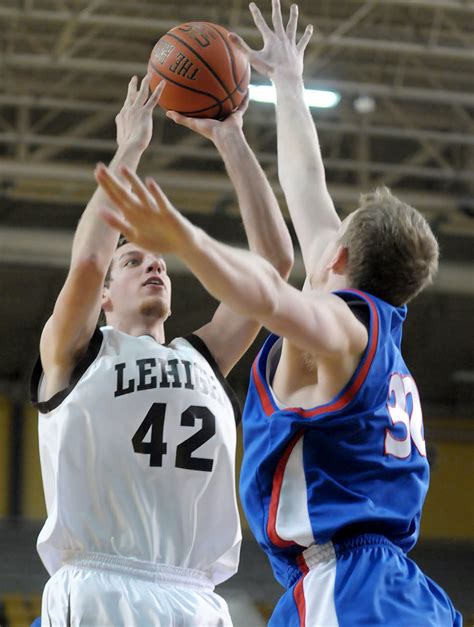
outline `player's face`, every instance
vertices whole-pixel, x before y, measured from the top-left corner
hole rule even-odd
[[[135,314],[145,315],[160,319],[166,319],[170,313],[171,291],[171,282],[163,258],[157,253],[152,253],[141,248],[132,243],[127,243],[116,250],[113,258],[110,283],[107,289],[107,295],[110,300],[110,306],[116,315],[129,317]]]

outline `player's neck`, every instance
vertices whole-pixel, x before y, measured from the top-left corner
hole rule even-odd
[[[120,331],[129,335],[137,337],[145,335],[153,337],[158,343],[163,344],[165,343],[165,333],[164,324],[165,320],[160,318],[158,319],[147,316],[141,316],[128,318],[112,316],[107,316],[107,324]]]
[[[341,290],[347,289],[350,287],[348,279],[345,274],[341,274],[330,272],[327,279],[321,287],[320,290],[328,293]]]

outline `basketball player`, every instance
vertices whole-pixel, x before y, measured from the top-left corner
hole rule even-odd
[[[254,363],[244,415],[244,458],[240,482],[242,500],[253,533],[269,558],[277,579],[286,589],[269,623],[277,627],[430,626],[461,625],[461,619],[443,590],[421,572],[406,555],[417,541],[421,511],[428,485],[429,474],[418,390],[399,350],[407,303],[432,281],[438,262],[438,245],[424,217],[383,188],[361,198],[361,206],[341,223],[328,193],[316,132],[303,98],[303,54],[312,32],[308,28],[299,43],[295,41],[297,10],[293,4],[288,26],[284,29],[279,2],[273,0],[273,32],[253,4],[251,10],[265,43],[262,51],[253,51],[236,37],[254,65],[272,79],[277,89],[279,172],[306,264],[307,279],[303,293],[287,284],[264,259],[220,244],[193,226],[172,207],[157,185],[150,181],[145,188],[133,174],[125,174],[135,193],[130,193],[101,166],[95,176],[116,203],[116,210],[101,209],[103,218],[143,247],[155,247],[178,254],[212,295],[246,317],[254,317],[272,332]]]
[[[237,403],[224,377],[253,341],[260,326],[221,305],[210,322],[191,335],[166,343],[164,324],[170,313],[171,283],[160,248],[146,249],[131,241],[117,247],[119,232],[102,221],[97,210],[109,201],[100,187],[91,199],[76,229],[69,273],[41,337],[40,358],[33,375],[32,397],[40,412],[39,427],[41,461],[48,517],[38,539],[38,551],[51,577],[43,592],[42,625],[80,625],[217,627],[232,625],[226,602],[212,589],[237,571],[241,537],[234,485]],[[287,275],[292,263],[291,240],[270,187],[242,133],[242,108],[223,122],[208,120],[190,123],[178,116],[176,120],[211,138],[221,152],[236,190],[251,245]],[[116,119],[118,148],[109,168],[119,176],[122,166],[134,171],[152,136],[152,116],[161,88],[148,97],[148,78],[139,86],[133,77],[123,108]],[[97,330],[96,323],[102,307],[108,324]]]

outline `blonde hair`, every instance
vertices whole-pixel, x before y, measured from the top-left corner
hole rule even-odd
[[[377,187],[375,191],[360,197],[360,207],[354,215],[341,239],[341,243],[348,251],[347,275],[351,286],[370,293],[396,306],[407,303],[432,282],[438,267],[439,250],[437,241],[426,219],[415,209],[394,196],[387,187]]]

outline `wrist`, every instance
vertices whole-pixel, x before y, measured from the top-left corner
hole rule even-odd
[[[116,152],[112,160],[113,163],[118,163],[121,165],[126,165],[128,166],[134,162],[137,164],[142,155],[145,149],[140,143],[129,141],[131,142],[124,142],[118,145]]]
[[[242,129],[236,128],[219,131],[213,139],[213,142],[216,148],[222,157],[243,151],[247,148],[248,144]]]
[[[304,90],[304,83],[302,75],[290,69],[286,69],[277,69],[274,73],[271,78],[273,84],[278,91],[287,90],[293,92],[296,90]]]
[[[215,127],[216,128],[213,134],[212,139],[215,146],[220,150],[226,147],[227,142],[245,142],[245,137],[242,128],[237,126],[229,126],[221,124]]]
[[[200,228],[194,225],[182,216],[180,216],[181,220],[180,234],[175,251],[174,252],[180,259],[188,265],[203,248],[203,241],[206,236],[205,232]]]

